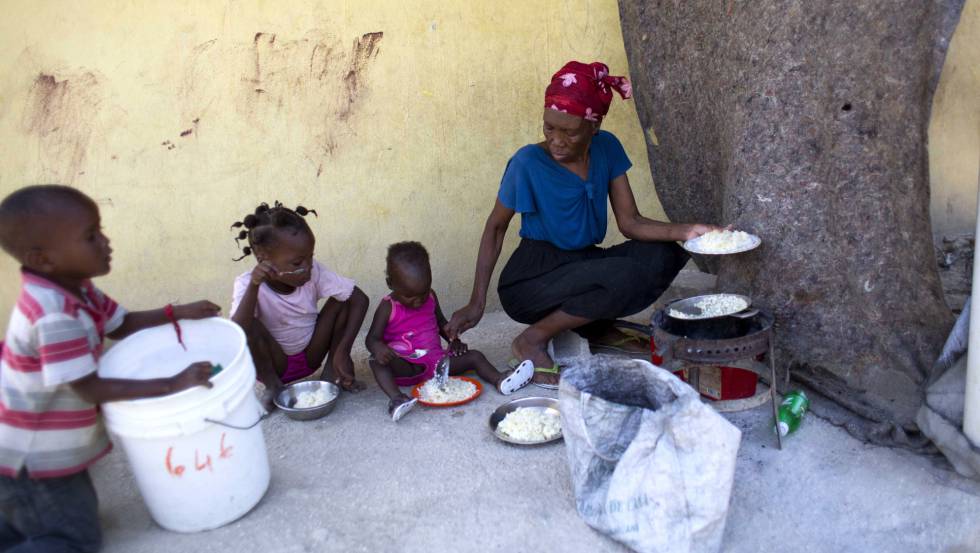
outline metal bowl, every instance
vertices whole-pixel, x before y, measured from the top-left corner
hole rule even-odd
[[[498,426],[508,413],[512,412],[521,407],[528,408],[537,408],[543,410],[552,409],[559,412],[559,402],[557,399],[545,397],[527,397],[509,401],[497,408],[491,415],[489,421],[490,429],[497,438],[503,441],[513,444],[526,446],[533,445],[541,445],[557,441],[562,439],[561,433],[553,438],[541,441],[525,441],[517,440],[498,431]]]
[[[741,313],[751,311],[752,299],[746,295],[722,292],[718,293],[704,294],[676,300],[669,303],[665,306],[665,311],[667,315],[673,319],[684,321],[701,321],[705,320],[731,316],[737,316]],[[702,309],[696,306],[699,301],[714,296],[729,296],[741,300],[745,303],[745,307],[737,311],[732,312],[709,315],[702,314]],[[675,311],[688,315],[685,317],[680,317],[671,312]]]
[[[704,255],[725,255],[736,254],[746,252],[754,249],[761,245],[761,239],[758,235],[749,234],[750,240],[747,244],[739,248],[722,252],[712,251],[705,251],[701,246],[701,236],[683,242],[682,247],[686,250],[692,253]]]
[[[340,388],[335,384],[319,380],[311,380],[288,384],[274,397],[274,404],[290,418],[297,420],[314,420],[325,416],[333,410],[340,396]],[[297,402],[299,394],[303,392],[314,392],[325,387],[330,398],[326,403],[314,407],[304,408],[293,407]]]

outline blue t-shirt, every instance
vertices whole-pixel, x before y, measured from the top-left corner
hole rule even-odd
[[[632,165],[619,140],[611,132],[601,131],[591,139],[588,180],[584,180],[552,159],[546,150],[535,144],[530,144],[519,149],[509,161],[501,182],[498,197],[503,205],[521,214],[520,237],[547,241],[564,250],[576,250],[603,242],[607,228],[607,204],[609,183],[626,172]]]

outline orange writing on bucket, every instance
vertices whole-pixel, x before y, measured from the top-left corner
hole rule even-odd
[[[201,472],[205,470],[211,472],[215,471],[211,453],[203,452],[203,457],[200,449],[194,449],[193,465],[196,472]],[[176,478],[182,477],[186,471],[186,466],[182,464],[175,464],[174,457],[174,446],[170,446],[167,450],[164,463],[167,473]],[[231,459],[234,447],[225,443],[226,439],[226,434],[222,432],[218,446],[218,454],[217,459]]]

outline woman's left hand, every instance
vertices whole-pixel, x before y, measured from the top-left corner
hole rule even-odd
[[[202,319],[217,316],[220,312],[219,306],[207,300],[201,300],[196,302],[174,306],[174,316],[178,319]]]
[[[458,357],[464,354],[468,351],[468,346],[457,338],[458,339],[451,340],[449,344],[449,352],[451,357]]]
[[[713,231],[722,231],[727,229],[716,225],[702,224],[687,224],[685,225],[681,225],[683,238],[684,241],[692,239]],[[728,227],[729,231],[732,227]]]

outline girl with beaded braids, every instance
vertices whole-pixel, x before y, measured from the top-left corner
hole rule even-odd
[[[304,216],[317,213],[300,206],[293,210],[276,201],[273,206],[263,203],[231,228],[240,229],[235,242],[248,241],[237,261],[254,254],[257,264],[251,271],[244,272],[235,279],[231,311],[233,320],[246,332],[251,353],[256,364],[258,378],[266,387],[262,402],[271,409],[273,396],[284,384],[312,375],[327,360],[321,378],[337,383],[345,391],[359,392],[363,386],[355,380],[351,349],[368,307],[368,298],[351,279],[338,275],[314,258],[315,237]],[[322,298],[327,300],[319,310],[318,303]]]

